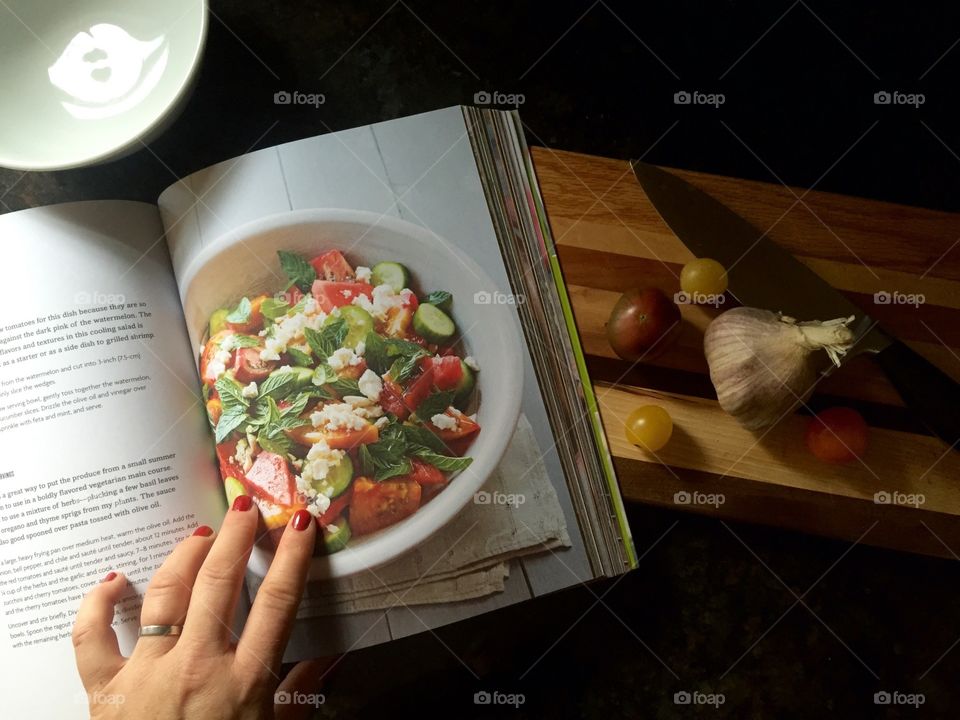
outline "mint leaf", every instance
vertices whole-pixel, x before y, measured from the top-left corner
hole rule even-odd
[[[315,270],[306,259],[297,254],[281,250],[278,254],[281,267],[288,278],[291,286],[295,285],[305,292],[309,291],[313,283],[317,278]]]
[[[297,386],[297,378],[295,372],[277,372],[275,371],[259,384],[257,396],[261,399],[268,398],[276,400],[282,399],[295,390]]]
[[[424,422],[428,422],[435,414],[443,414],[452,404],[455,394],[453,391],[439,391],[433,393],[424,399],[417,407],[415,412],[418,418]]]
[[[360,468],[360,475],[372,478],[376,472],[376,468],[374,460],[366,444],[360,446],[358,453],[358,457]]]
[[[236,406],[228,410],[224,410],[217,424],[215,432],[215,443],[222,443],[229,435],[232,432],[241,426],[247,419],[246,409]]]
[[[239,324],[243,324],[249,322],[252,311],[251,301],[246,297],[243,297],[236,308],[227,315],[225,319],[228,323]]]
[[[304,367],[311,367],[313,363],[312,357],[307,353],[296,348],[290,347],[286,351],[295,366]]]
[[[425,448],[420,449],[414,449],[413,452],[419,458],[445,472],[457,472],[466,469],[472,462],[474,458],[466,457],[446,456]]]
[[[438,454],[450,453],[450,451],[443,441],[435,434],[423,426],[419,426],[403,424],[396,424],[402,434],[405,441],[411,448],[418,449],[426,449]]]
[[[361,395],[357,380],[350,378],[338,378],[326,384],[341,397],[348,395]]]
[[[243,334],[234,334],[224,341],[226,343],[230,343],[234,349],[239,348],[259,347],[261,343],[260,338]]]
[[[215,382],[215,387],[220,398],[224,413],[226,413],[238,407],[245,412],[249,404],[248,398],[243,397],[242,392],[243,387],[240,383],[227,375],[223,375]]]
[[[442,290],[437,290],[428,294],[424,301],[425,303],[434,305],[447,313],[450,309],[450,306],[452,302],[452,296],[450,292]]]
[[[398,462],[378,467],[374,475],[374,479],[379,482],[397,476],[409,474],[412,470],[412,464],[408,458],[403,458]]]
[[[379,375],[383,375],[390,367],[391,361],[388,355],[388,348],[383,338],[379,334],[374,331],[370,331],[365,339],[365,357],[369,368]]]
[[[336,318],[317,331],[309,327],[304,328],[304,333],[308,343],[317,358],[325,360],[341,347],[348,331],[347,322],[341,318]]]
[[[390,379],[396,383],[400,383],[404,382],[411,377],[417,368],[421,358],[430,354],[421,348],[421,352],[396,359],[390,368],[389,373]]]
[[[288,302],[275,298],[268,298],[261,303],[260,309],[265,318],[271,320],[275,320],[287,314],[290,310],[290,306]]]

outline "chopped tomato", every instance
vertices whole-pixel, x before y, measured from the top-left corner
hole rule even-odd
[[[447,390],[455,388],[461,380],[463,375],[462,366],[459,357],[451,355],[441,357],[431,356],[426,357],[421,360],[421,368],[433,367],[434,371],[434,382],[438,389],[443,390]]]
[[[208,400],[206,404],[207,413],[211,423],[216,426],[222,414],[222,401],[217,397]]]
[[[220,343],[228,337],[234,334],[231,330],[221,330],[212,336],[205,345],[200,360],[200,373],[203,383],[211,386],[215,384],[217,377],[210,370],[210,365],[214,357],[220,349]],[[231,354],[230,362],[233,360],[233,355]]]
[[[276,362],[260,359],[260,348],[240,348],[236,353],[234,364],[235,377],[238,382],[247,383],[254,381],[260,381],[266,378],[276,366]]]
[[[310,263],[314,268],[319,279],[323,280],[340,282],[351,280],[356,276],[353,268],[339,250],[334,249],[320,255],[312,259]]]
[[[324,431],[323,436],[328,446],[332,449],[349,449],[361,445],[374,443],[379,440],[379,429],[370,422],[364,428],[355,430]]]
[[[264,507],[258,504],[264,526],[269,531],[280,529],[277,540],[282,537],[282,533],[285,526],[296,511],[304,507],[301,503],[290,507],[282,507],[271,505]],[[273,539],[271,536],[271,543]]]
[[[332,499],[327,509],[318,519],[318,523],[322,526],[330,525],[338,518],[350,503],[352,492],[352,487],[337,497]]]
[[[338,377],[344,378],[359,379],[363,374],[367,368],[366,360],[362,358],[356,365],[349,365],[338,372]]]
[[[428,419],[424,419],[426,423],[426,427],[430,430],[445,442],[454,441],[469,437],[476,433],[481,429],[477,422],[460,412],[454,409],[449,409],[445,414],[454,418],[457,420],[457,427],[453,429],[440,429],[433,425]]]
[[[397,479],[385,480],[378,483],[361,476],[354,481],[352,499],[350,505],[350,523],[353,533],[358,536],[372,533],[394,524],[416,512],[420,505],[422,491],[419,483],[408,479]]]
[[[403,305],[409,309],[414,312],[418,309],[419,305],[419,300],[414,293],[411,292],[406,294],[405,299]]]
[[[388,379],[384,379],[379,401],[385,412],[390,413],[396,416],[402,421],[406,420],[410,413],[404,404],[403,399],[403,393],[402,389],[399,385]]]
[[[409,385],[403,396],[403,403],[409,412],[414,412],[419,404],[431,393],[434,379],[434,370],[433,366],[429,366]]]
[[[404,337],[409,334],[409,330],[412,323],[414,308],[409,305],[391,307],[387,312],[386,321],[383,327],[383,333],[391,337]]]
[[[247,322],[241,323],[235,323],[227,322],[227,327],[236,332],[247,334],[257,332],[263,329],[264,317],[261,310],[262,303],[267,299],[267,295],[259,295],[251,300],[251,311]]]
[[[412,470],[406,477],[417,482],[422,486],[429,485],[446,485],[447,479],[443,472],[437,467],[417,458],[411,458]]]
[[[227,440],[216,445],[216,452],[220,468],[222,478],[232,477],[236,478],[246,485],[245,480],[246,476],[242,466],[233,459],[236,451],[237,440]]]
[[[246,474],[247,484],[252,493],[272,503],[286,507],[293,506],[296,501],[296,487],[295,480],[287,462],[286,458],[274,453],[263,451],[258,455],[251,468]]]
[[[329,314],[334,308],[351,304],[353,299],[361,295],[371,298],[373,289],[370,284],[361,282],[347,282],[319,280],[313,282],[312,294],[323,311]]]

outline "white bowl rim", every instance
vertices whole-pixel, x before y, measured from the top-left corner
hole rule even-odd
[[[17,161],[5,157],[0,145],[0,168],[22,171],[49,172],[75,169],[103,163],[122,156],[163,125],[171,113],[191,90],[201,66],[201,57],[205,49],[209,27],[209,0],[199,0],[202,6],[200,33],[190,65],[189,71],[184,76],[177,91],[162,110],[145,125],[135,131],[133,136],[119,144],[96,153],[67,161],[31,162]]]
[[[456,477],[460,484],[452,483],[429,502],[430,513],[419,511],[404,520],[377,533],[359,547],[348,546],[335,554],[312,558],[309,580],[345,577],[377,568],[412,550],[452,520],[483,486],[499,464],[513,435],[520,413],[524,369],[521,360],[523,352],[518,321],[508,305],[489,305],[490,323],[499,329],[502,363],[497,369],[498,377],[511,380],[500,384],[499,398],[487,388],[482,407],[490,406],[497,414],[484,422],[485,440],[493,436],[483,457],[476,457],[468,470],[470,483],[462,472]],[[202,249],[182,274],[182,300],[186,299],[199,271],[217,256],[244,238],[264,234],[294,225],[337,222],[365,226],[378,226],[453,255],[470,269],[484,286],[492,290],[497,285],[473,259],[431,230],[398,218],[367,211],[337,208],[313,208],[286,211],[255,219],[223,234]],[[255,546],[247,566],[249,570],[263,578],[269,568],[272,553]],[[401,532],[405,539],[390,546],[391,539]]]

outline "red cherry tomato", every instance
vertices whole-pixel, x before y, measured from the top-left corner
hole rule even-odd
[[[835,407],[824,411],[809,420],[805,435],[806,443],[811,453],[821,461],[832,463],[844,463],[862,457],[866,451],[868,438],[868,426],[858,411],[849,408]]]
[[[614,307],[606,326],[607,337],[611,347],[617,355],[626,360],[635,361],[652,352],[651,358],[666,349],[671,339],[675,337],[680,326],[681,314],[676,304],[657,288],[647,288],[628,291],[623,294]]]

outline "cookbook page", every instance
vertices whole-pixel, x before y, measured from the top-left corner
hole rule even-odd
[[[292,639],[290,657],[363,646],[419,632],[593,578],[530,355],[524,344],[509,283],[460,108],[448,109],[264,149],[193,174],[165,191],[159,201],[193,343],[221,356],[207,379],[210,394],[230,397],[217,411],[231,418],[218,443],[227,493],[249,492],[269,523],[302,503],[312,508],[334,541],[314,562],[313,580],[300,610],[305,622]],[[399,392],[402,401],[429,395],[430,412],[391,412],[391,396]],[[254,556],[248,583],[254,593],[269,560],[269,548]],[[210,339],[225,328],[249,337],[210,347]],[[248,420],[265,417],[277,393],[284,395],[275,412],[275,428]],[[274,374],[292,371],[299,377],[277,392]],[[388,343],[389,363],[371,343],[370,330]],[[335,434],[345,426],[364,436],[345,440]],[[413,387],[435,362],[432,379]],[[347,336],[329,328],[345,319]],[[472,391],[458,397],[468,372]],[[331,379],[344,385],[344,393],[330,387]],[[198,364],[209,371],[211,364],[200,354]],[[293,441],[270,447],[281,435]]]
[[[224,509],[187,334],[156,207],[132,202],[83,202],[29,210],[0,216],[0,237],[4,238],[5,260],[0,269],[0,285],[4,310],[0,319],[0,554],[0,687],[5,717],[87,717],[87,700],[75,669],[70,634],[75,612],[84,592],[111,570],[123,571],[132,584],[117,613],[116,626],[123,652],[130,652],[135,639],[140,598],[152,573],[172,548],[198,524],[217,525]]]

